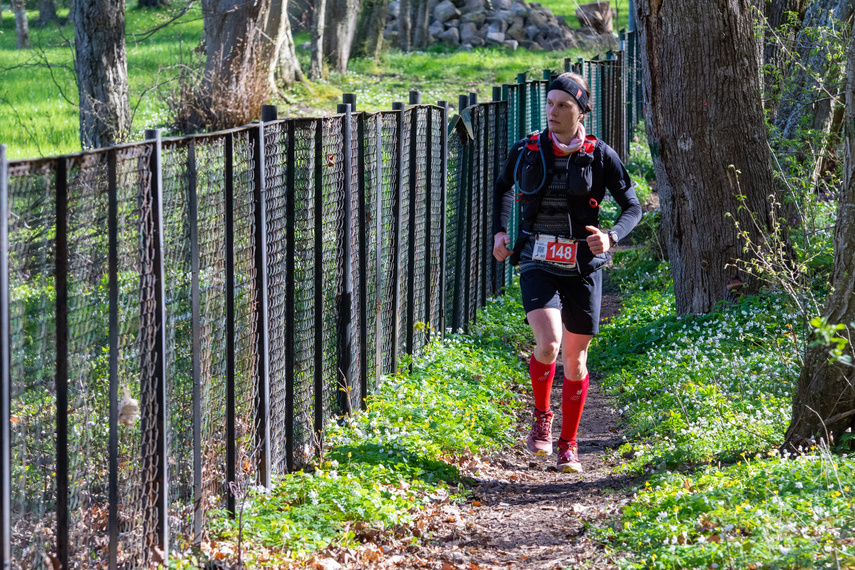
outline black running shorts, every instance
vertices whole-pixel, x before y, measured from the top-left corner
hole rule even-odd
[[[521,273],[520,284],[524,309],[528,313],[536,309],[547,308],[555,308],[561,311],[563,324],[568,331],[575,334],[598,335],[602,293],[602,271],[596,271],[586,276],[558,276],[540,269],[530,269]]]

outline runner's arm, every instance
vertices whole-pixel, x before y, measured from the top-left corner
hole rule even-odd
[[[629,174],[614,150],[605,144],[604,153],[604,181],[606,187],[621,209],[621,213],[612,228],[618,235],[618,241],[628,235],[641,219],[642,215],[642,209],[633,187]]]

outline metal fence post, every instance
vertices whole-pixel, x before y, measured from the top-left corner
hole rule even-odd
[[[492,146],[493,156],[493,179],[489,181],[488,192],[492,193],[495,180],[499,175],[501,166],[498,161],[499,149],[501,145],[499,137],[500,114],[502,95],[500,87],[493,87],[493,102],[498,104],[493,106],[493,125],[494,129],[489,138],[493,142]],[[490,215],[490,226],[486,229],[488,237],[487,246],[491,264],[493,281],[491,287],[495,295],[503,290],[504,280],[505,266],[504,262],[498,262],[492,254],[493,236],[492,230],[493,214],[491,210]]]
[[[349,104],[351,113],[357,113],[356,102],[357,98],[356,94],[352,93],[344,93],[342,96],[342,104]]]
[[[490,268],[489,277],[493,278],[496,270],[495,259],[492,255],[492,251],[490,235],[491,228],[488,228],[488,221],[492,218],[492,213],[487,206],[490,204],[489,195],[492,189],[489,179],[490,170],[488,166],[489,162],[489,142],[496,140],[490,133],[490,117],[493,111],[493,106],[486,105],[482,107],[484,112],[482,117],[483,127],[483,138],[481,142],[483,153],[481,158],[483,175],[480,185],[480,202],[479,207],[481,211],[481,230],[480,245],[482,249],[481,270],[483,276],[481,280],[481,304],[485,307],[488,296],[488,273],[486,269]],[[493,293],[491,285],[489,294]]]
[[[191,370],[193,385],[193,463],[194,467],[193,498],[194,507],[193,534],[193,541],[197,544],[201,541],[203,516],[201,499],[202,495],[202,424],[201,401],[202,397],[201,374],[202,343],[200,289],[200,258],[198,228],[197,168],[196,159],[196,139],[191,137],[188,147],[187,164],[188,214],[191,260],[191,317],[192,339]]]
[[[518,115],[519,119],[518,126],[518,134],[517,139],[521,139],[525,137],[528,132],[525,118],[526,116],[526,105],[527,105],[525,89],[526,77],[525,73],[517,74],[517,83],[520,84],[518,91],[518,99],[519,103],[518,110]]]
[[[266,225],[265,178],[265,148],[264,125],[261,121],[250,130],[250,137],[253,143],[253,178],[255,275],[256,301],[255,307],[256,329],[256,350],[257,396],[255,404],[256,424],[256,438],[259,484],[265,487],[270,487],[270,454],[269,393],[268,308],[267,236]]]
[[[9,213],[8,190],[8,164],[5,145],[0,145],[0,455],[0,509],[0,552],[3,569],[11,568],[11,433],[10,425],[11,405],[10,399],[11,395],[10,310],[10,303],[8,255],[9,248],[8,223]]]
[[[438,325],[438,323],[431,323],[432,317],[431,310],[431,271],[432,265],[431,261],[432,251],[431,243],[432,235],[431,227],[433,218],[432,213],[433,196],[432,161],[432,126],[434,109],[428,106],[424,111],[426,116],[425,140],[426,146],[426,157],[425,170],[426,174],[425,203],[425,231],[423,253],[425,260],[424,280],[425,284],[424,305],[424,317],[423,321],[426,325],[424,329],[427,341],[430,340],[431,325]]]
[[[473,143],[466,144],[473,147],[466,152],[466,175],[464,178],[464,188],[466,220],[465,227],[465,261],[464,280],[465,286],[463,300],[464,301],[463,322],[464,332],[468,334],[470,321],[472,298],[471,300],[472,280],[472,270],[471,263],[473,243],[472,244],[473,206],[473,186],[474,172],[473,172],[475,148]]]
[[[393,110],[398,112],[396,118],[396,137],[397,171],[392,190],[392,206],[394,235],[393,244],[392,261],[393,297],[391,305],[392,314],[392,358],[391,373],[396,373],[398,365],[399,337],[399,328],[400,280],[399,275],[401,251],[400,243],[401,229],[403,182],[403,133],[404,105],[400,102],[393,102]]]
[[[624,85],[625,73],[626,68],[625,65],[626,60],[624,51],[617,52],[617,72],[615,75],[615,95],[617,116],[617,123],[619,139],[615,141],[620,143],[620,157],[623,163],[628,161],[629,143],[627,123],[627,109]]]
[[[357,116],[357,174],[358,207],[356,227],[360,230],[358,244],[359,249],[358,284],[359,306],[359,365],[360,409],[366,409],[366,397],[368,393],[368,372],[367,368],[368,356],[368,314],[367,299],[368,291],[367,287],[368,275],[368,250],[365,175],[365,114],[360,112]],[[355,95],[346,93],[345,97],[351,95],[351,112],[354,112]]]
[[[57,556],[63,568],[68,568],[69,554],[69,506],[68,411],[68,294],[67,281],[69,266],[67,215],[68,201],[67,174],[66,158],[57,158],[55,165],[56,209],[56,236],[55,240],[56,272],[55,277],[56,299],[56,423],[56,526]]]
[[[597,108],[595,112],[597,116],[597,132],[595,133],[598,138],[603,139],[606,135],[605,123],[606,115],[605,117],[604,90],[604,67],[602,63],[598,61],[596,66],[597,102]]]
[[[455,334],[461,327],[462,311],[458,310],[463,292],[463,276],[464,228],[466,201],[465,191],[466,185],[466,172],[468,145],[461,145],[456,167],[460,173],[457,179],[458,188],[457,197],[457,218],[456,231],[457,235],[456,244],[455,271],[453,295],[452,320],[452,327]],[[460,95],[458,99],[458,111],[461,117],[468,104],[468,96]]]
[[[118,564],[118,413],[118,394],[119,380],[118,352],[119,336],[118,303],[118,199],[117,176],[117,158],[115,148],[108,151],[108,237],[109,323],[109,401],[110,399],[108,458],[109,479],[108,500],[109,505],[108,522],[109,543],[108,550],[108,568],[115,570]]]
[[[294,120],[289,120],[287,124],[287,143],[286,158],[287,163],[286,176],[285,214],[286,219],[285,300],[285,366],[286,388],[286,416],[285,420],[286,438],[286,466],[289,473],[294,471],[294,419],[295,414],[294,401],[295,347],[295,235],[295,146],[296,125]]]
[[[529,114],[530,122],[528,126],[528,132],[540,129],[540,115],[539,94],[538,87],[540,82],[533,80],[529,84],[529,100],[530,110]]]
[[[406,353],[410,355],[414,353],[415,294],[415,255],[417,184],[417,145],[418,139],[417,132],[419,107],[411,109],[409,148],[409,173],[408,178],[409,204],[407,287],[407,315],[405,323],[406,329]],[[409,98],[410,105],[419,105],[420,95],[418,91],[410,91]]]
[[[445,336],[446,324],[446,298],[445,289],[446,285],[447,231],[447,214],[448,166],[447,162],[448,150],[448,121],[449,105],[448,101],[438,101],[437,105],[441,106],[441,131],[440,135],[441,153],[441,198],[442,202],[441,217],[441,239],[439,295],[440,311],[439,331],[441,335]]]
[[[382,304],[384,287],[383,282],[383,211],[382,202],[383,198],[382,185],[383,162],[382,153],[382,119],[378,116],[375,120],[375,130],[374,134],[375,142],[375,176],[377,182],[374,186],[374,217],[376,241],[375,246],[375,303],[374,307],[375,317],[375,353],[374,388],[378,387],[383,372],[382,365],[383,365],[382,352],[384,347],[381,341],[383,337]]]
[[[352,201],[352,117],[350,104],[338,104],[337,111],[342,114],[344,203],[343,213],[344,219],[341,240],[344,264],[343,277],[343,293],[338,300],[339,329],[338,334],[338,399],[339,409],[352,416],[352,405],[350,397],[353,379],[352,351],[353,347],[353,319],[352,310],[353,288],[352,261],[352,227],[353,222]]]
[[[160,130],[146,129],[146,139],[152,141],[153,149],[150,166],[151,174],[151,186],[150,186],[152,209],[148,227],[152,228],[151,248],[154,276],[154,308],[154,323],[146,323],[153,327],[155,332],[154,354],[148,356],[154,360],[153,376],[149,381],[149,388],[154,391],[156,406],[155,416],[147,419],[157,425],[157,437],[154,443],[155,449],[149,449],[143,444],[143,466],[147,465],[145,457],[157,457],[153,487],[149,492],[148,497],[156,495],[156,503],[148,507],[157,511],[156,538],[164,560],[168,560],[168,453],[166,433],[167,429],[166,412],[167,408],[166,371],[165,350],[167,346],[166,331],[163,246],[162,161],[162,147]],[[141,313],[145,310],[141,306]]]
[[[324,120],[320,117],[316,122],[314,156],[314,260],[314,350],[314,412],[313,425],[317,442],[320,442],[320,436],[323,426],[323,278],[323,166],[324,162],[323,151],[323,138]]]
[[[226,281],[225,286],[226,343],[226,490],[227,510],[234,516],[236,512],[236,504],[233,486],[236,482],[237,451],[236,446],[236,412],[235,379],[236,358],[235,343],[236,328],[235,324],[235,267],[234,244],[234,137],[232,132],[226,134],[224,148],[224,193],[225,257],[224,261]]]

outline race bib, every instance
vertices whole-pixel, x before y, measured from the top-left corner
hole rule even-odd
[[[535,241],[532,256],[532,260],[545,261],[565,265],[572,267],[576,265],[577,244],[576,240],[564,238],[559,238],[549,235],[538,235]]]

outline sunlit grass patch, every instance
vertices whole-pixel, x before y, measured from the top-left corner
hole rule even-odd
[[[526,371],[506,345],[498,341],[451,335],[443,341],[430,344],[415,362],[412,373],[403,372],[387,380],[377,393],[369,397],[368,411],[342,426],[331,426],[328,433],[329,442],[334,445],[351,445],[355,442],[386,445],[390,456],[397,449],[420,452],[432,458],[468,448],[474,452],[499,448],[512,442],[513,412],[519,404],[508,386],[522,379]]]
[[[73,51],[74,33],[73,26],[67,22],[68,10],[61,10],[57,13],[63,20],[61,25],[52,24],[40,29],[34,25],[38,12],[27,12],[30,20],[30,49],[16,50],[15,18],[4,18],[0,28],[0,143],[6,145],[9,158],[31,158],[80,151],[78,91],[74,70]],[[200,58],[193,50],[198,46],[202,33],[201,7],[195,6],[176,22],[148,37],[145,33],[163,23],[182,7],[157,10],[141,10],[131,9],[126,12],[126,42],[130,108],[134,116],[130,139],[141,141],[145,128],[169,127],[170,119],[168,101],[176,90],[176,81],[182,66]]]
[[[785,458],[772,454],[745,459],[723,470],[712,465],[688,477],[671,473],[653,478],[625,510],[622,525],[611,537],[617,547],[634,552],[633,556],[622,561],[621,567],[634,569],[733,568],[758,570],[775,568],[802,569],[855,567],[855,505],[852,500],[855,489],[855,457],[838,457],[818,452],[812,455]]]
[[[226,512],[213,513],[210,528],[220,546],[216,550],[235,553],[240,528],[244,542],[244,561],[247,565],[280,563],[326,547],[333,542],[347,546],[356,545],[356,537],[349,524],[358,521],[370,521],[380,530],[413,521],[412,510],[427,500],[426,495],[418,493],[400,478],[392,485],[360,472],[352,473],[336,462],[329,462],[311,473],[301,471],[281,478],[269,492],[263,488],[254,488],[243,506],[242,517],[230,518]]]

